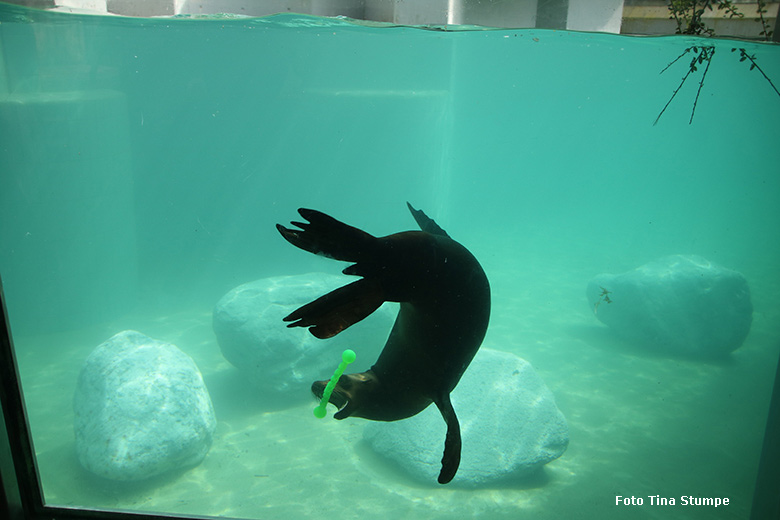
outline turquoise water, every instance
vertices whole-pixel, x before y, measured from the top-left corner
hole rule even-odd
[[[776,147],[780,96],[730,48],[743,46],[773,81],[780,85],[780,48],[769,45],[682,37],[644,38],[545,30],[441,31],[402,27],[368,27],[346,21],[289,15],[260,19],[132,19],[39,12],[1,5],[0,27],[0,266],[46,500],[52,504],[259,518],[363,517],[626,518],[744,518],[748,515],[780,336],[780,241],[780,148]],[[296,207],[314,207],[379,236],[414,227],[403,202],[422,208],[478,257],[492,282],[493,312],[485,346],[515,353],[532,363],[553,392],[571,430],[570,448],[534,481],[477,490],[418,485],[362,445],[362,420],[315,422],[307,395],[298,407],[281,409],[264,396],[256,396],[222,357],[211,330],[211,308],[224,293],[242,283],[270,276],[318,271],[338,272],[342,265],[296,251],[279,237],[273,225],[294,219]],[[196,360],[212,396],[219,424],[211,451],[201,466],[133,486],[99,481],[80,468],[73,452],[71,401],[80,364],[95,346],[125,328],[173,342]],[[623,272],[666,254],[698,254],[747,276],[755,309],[751,335],[728,361],[714,363],[649,355],[613,339],[594,318],[584,295],[586,283],[599,272]],[[689,46],[714,45],[716,52],[689,125],[700,74],[689,79],[656,125],[656,118],[688,69],[689,55],[658,74]],[[615,495],[730,497],[727,509],[615,506]]]

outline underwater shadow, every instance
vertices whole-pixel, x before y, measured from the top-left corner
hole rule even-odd
[[[607,326],[591,325],[570,325],[565,328],[567,333],[594,348],[607,353],[657,360],[671,360],[684,361],[722,367],[735,365],[736,361],[732,353],[709,355],[684,353],[661,347],[644,344],[627,340],[614,333]]]
[[[154,490],[165,486],[181,478],[200,463],[170,470],[158,475],[143,480],[114,480],[99,476],[86,468],[79,462],[74,445],[68,445],[57,448],[55,453],[49,453],[48,457],[56,457],[60,475],[66,475],[67,478],[49,485],[58,488],[54,495],[68,497],[68,502],[61,505],[71,506],[74,502],[87,507],[103,507],[107,508],[116,507],[117,500],[126,500],[134,496],[144,497]],[[52,504],[57,504],[57,500],[53,500]]]
[[[410,474],[398,463],[375,452],[366,441],[362,439],[355,444],[354,449],[360,460],[362,471],[369,475],[373,480],[382,480],[391,481],[396,484],[419,490],[454,489],[465,491],[504,490],[527,490],[541,488],[549,484],[555,480],[549,471],[543,466],[531,474],[522,476],[512,475],[487,483],[474,484],[458,480],[457,474],[452,482],[445,485],[438,484],[435,479],[427,481]]]
[[[314,395],[309,392],[271,392],[255,383],[233,366],[204,377],[218,420],[227,420],[237,417],[244,417],[261,412],[276,412],[304,405],[312,401]]]
[[[170,484],[181,478],[199,464],[188,466],[188,467],[173,469],[147,479],[135,481],[115,481],[98,476],[82,468],[84,482],[93,493],[99,493],[103,494],[105,498],[126,498],[135,495],[147,495],[152,491]]]

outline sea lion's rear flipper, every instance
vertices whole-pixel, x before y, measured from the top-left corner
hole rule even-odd
[[[350,226],[323,213],[315,210],[301,208],[297,211],[309,223],[292,222],[293,225],[302,229],[289,229],[277,224],[277,229],[287,241],[295,246],[312,253],[343,261],[356,262],[364,257],[365,253],[372,251],[376,240],[375,237],[357,228]]]
[[[384,296],[378,281],[371,279],[361,279],[333,291],[299,308],[282,320],[291,322],[287,327],[311,327],[310,332],[319,339],[326,339],[334,336],[345,329],[365,318],[376,310],[384,302]]]
[[[451,403],[449,393],[445,393],[435,400],[435,402],[447,425],[447,430],[444,451],[442,461],[442,468],[438,477],[438,482],[441,484],[449,483],[454,477],[457,472],[459,466],[461,454],[461,437],[459,425],[457,417]]]
[[[436,235],[449,236],[434,220],[429,217],[421,210],[417,210],[411,206],[410,202],[406,202],[408,207],[418,225],[423,231]]]

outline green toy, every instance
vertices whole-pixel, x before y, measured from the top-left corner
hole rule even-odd
[[[326,406],[333,391],[339,379],[345,370],[347,365],[355,361],[356,355],[354,351],[347,349],[342,354],[342,360],[326,386],[323,392],[322,398],[318,406],[313,411],[316,418],[324,418],[326,414]]]

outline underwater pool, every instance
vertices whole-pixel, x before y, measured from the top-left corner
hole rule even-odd
[[[635,37],[533,29],[501,30],[401,27],[290,14],[261,18],[232,17],[139,19],[46,12],[0,4],[0,269],[46,504],[61,506],[252,518],[627,518],[748,518],[780,342],[780,184],[777,133],[780,97],[761,73],[780,85],[780,48],[775,45],[690,37]],[[363,438],[365,419],[319,420],[310,413],[315,401],[306,390],[281,403],[276,395],[261,392],[222,356],[212,328],[212,310],[220,297],[241,284],[268,277],[315,272],[337,274],[345,265],[290,248],[273,226],[295,219],[298,207],[316,208],[378,236],[415,228],[404,202],[423,209],[478,258],[493,288],[491,320],[483,346],[517,355],[531,363],[552,392],[569,426],[569,447],[534,476],[474,487],[418,482],[371,450]],[[210,450],[200,465],[138,482],[114,482],[93,475],[81,466],[75,452],[73,398],[80,368],[93,348],[128,328],[174,344],[196,361],[212,399],[217,424]],[[621,273],[671,254],[695,254],[743,274],[750,284],[753,324],[743,346],[724,359],[700,359],[649,351],[612,336],[596,318],[584,289],[598,273]],[[728,506],[682,505],[681,496],[729,498]],[[691,58],[705,48],[711,57],[688,76]],[[655,496],[676,498],[676,505],[649,505]],[[617,497],[644,497],[644,505],[624,505]],[[378,325],[373,333],[382,344],[389,330]]]

